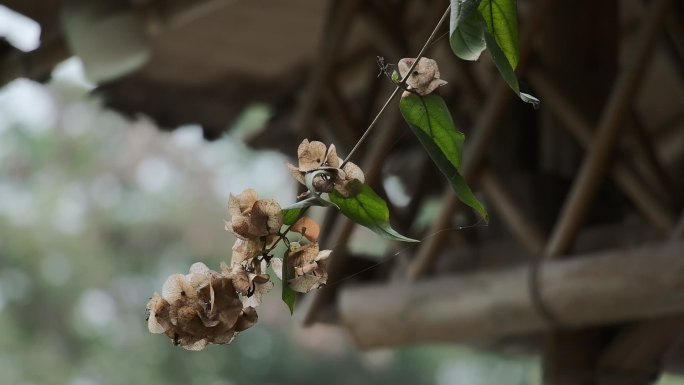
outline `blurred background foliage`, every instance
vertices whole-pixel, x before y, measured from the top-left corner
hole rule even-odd
[[[537,383],[537,364],[531,359],[494,356],[454,347],[427,347],[365,353],[357,351],[340,329],[320,326],[304,329],[273,294],[259,310],[259,323],[228,346],[211,346],[201,352],[188,352],[172,346],[170,340],[147,332],[144,308],[149,297],[171,273],[185,272],[194,261],[203,261],[216,270],[220,262],[229,258],[233,237],[224,231],[227,195],[250,187],[285,204],[294,200],[295,187],[284,167],[285,157],[276,153],[251,151],[243,146],[236,135],[210,143],[203,141],[199,127],[183,127],[171,133],[161,132],[144,117],[129,119],[105,109],[82,76],[79,60],[73,58],[56,68],[51,81],[44,85],[19,78],[0,90],[0,331],[0,384],[194,384],[211,385],[242,384],[456,384]],[[267,107],[253,106],[239,119],[233,132],[242,133],[269,116]]]

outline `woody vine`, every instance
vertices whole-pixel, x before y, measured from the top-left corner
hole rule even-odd
[[[293,313],[297,292],[306,293],[325,285],[328,277],[326,262],[333,250],[322,250],[318,242],[319,225],[305,214],[309,207],[320,206],[337,210],[355,222],[390,240],[419,242],[396,232],[390,225],[388,205],[365,182],[363,170],[349,160],[374,127],[379,118],[401,90],[399,108],[403,117],[462,202],[471,207],[486,222],[489,216],[483,204],[477,199],[460,173],[461,157],[465,136],[455,126],[447,105],[434,91],[448,83],[441,79],[437,63],[423,55],[447,17],[450,17],[449,42],[454,55],[466,60],[475,60],[487,49],[502,77],[520,99],[537,107],[539,100],[528,94],[521,93],[514,71],[518,61],[517,13],[515,0],[453,0],[416,57],[401,59],[397,65],[398,73],[382,69],[396,86],[394,90],[360,139],[344,160],[339,157],[334,145],[304,139],[297,149],[298,165],[286,165],[293,178],[306,187],[306,192],[298,196],[294,204],[283,208],[273,199],[259,199],[256,191],[248,189],[237,195],[231,195],[228,202],[230,218],[226,223],[226,230],[237,236],[229,265],[221,262],[220,271],[211,270],[201,262],[194,263],[187,274],[174,274],[167,279],[160,293],[154,293],[147,306],[149,331],[153,333],[167,335],[173,343],[189,350],[201,350],[209,344],[228,344],[240,333],[254,325],[258,318],[256,310],[262,299],[274,287],[273,276],[282,281],[282,299]]]

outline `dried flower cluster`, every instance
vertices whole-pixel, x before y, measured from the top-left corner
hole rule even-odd
[[[294,269],[295,277],[287,282],[294,291],[305,293],[323,286],[327,283],[328,274],[325,263],[332,250],[320,250],[317,241],[303,246],[297,244],[293,248],[291,244],[290,252],[287,259],[288,265]]]
[[[169,277],[163,285],[162,294],[155,293],[147,305],[148,313],[148,330],[158,335],[162,333],[171,338],[175,345],[180,345],[188,350],[201,351],[208,343],[221,344],[230,343],[239,332],[247,329],[257,322],[257,314],[255,308],[244,305],[234,287],[232,277],[212,270],[201,263],[194,263],[188,275],[176,274]]]
[[[431,93],[437,88],[448,83],[440,78],[440,74],[438,66],[435,60],[423,57],[419,61],[406,81],[409,90],[422,95],[427,95]],[[399,61],[398,68],[400,75],[403,79],[415,62],[415,58],[404,58]],[[405,90],[401,97],[406,97],[412,93]]]
[[[272,199],[258,199],[256,190],[248,189],[236,197],[231,195],[229,199],[229,213],[231,216],[230,228],[227,224],[227,229],[235,234],[239,239],[248,240],[253,240],[265,236],[273,235],[278,233],[283,223],[282,211],[278,202]]]
[[[313,185],[318,192],[322,192],[329,193],[335,191],[339,192],[343,197],[349,197],[356,194],[358,185],[355,181],[362,183],[364,182],[364,175],[362,170],[355,164],[351,162],[347,162],[344,166],[340,168],[343,160],[337,156],[335,147],[332,143],[328,148],[324,143],[317,141],[313,141],[309,142],[308,139],[304,139],[298,148],[298,166],[287,164],[288,168],[295,179],[302,184],[306,185],[305,180],[306,174],[321,170],[327,171],[331,177],[320,175],[313,180]]]
[[[230,218],[226,223],[226,230],[234,234],[237,238],[233,246],[230,264],[221,263],[221,271],[217,272],[198,262],[191,266],[189,274],[174,274],[167,279],[162,288],[162,294],[155,293],[148,303],[148,329],[154,334],[165,334],[176,344],[188,350],[202,350],[209,344],[226,344],[231,342],[238,333],[254,325],[257,320],[256,306],[260,304],[263,296],[275,286],[266,270],[270,263],[279,279],[283,261],[270,255],[278,241],[283,240],[290,246],[288,250],[288,266],[295,276],[286,283],[295,291],[306,292],[324,285],[327,279],[324,261],[330,254],[331,250],[319,251],[317,239],[321,227],[309,217],[302,217],[290,228],[291,232],[300,234],[299,241],[306,241],[305,246],[293,247],[300,242],[289,241],[281,231],[283,223],[283,213],[279,204],[273,199],[258,199],[257,193],[250,188],[235,196],[231,195],[228,202]],[[346,182],[344,171],[338,169],[336,183],[343,187]],[[335,157],[335,166],[339,165],[339,159]],[[325,167],[322,162],[318,162],[318,167]]]

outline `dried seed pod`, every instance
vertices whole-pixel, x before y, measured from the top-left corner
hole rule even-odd
[[[326,147],[324,143],[317,141],[310,142],[305,138],[298,148],[299,171],[305,173],[320,168],[326,159]]]
[[[421,95],[427,95],[431,93],[437,88],[448,83],[440,78],[440,73],[436,61],[422,56],[405,82],[409,89]],[[398,68],[401,77],[404,78],[415,62],[415,58],[404,58],[399,61]],[[406,97],[412,93],[405,91],[401,97]]]
[[[261,236],[272,234],[276,234],[280,229],[283,224],[282,210],[278,202],[272,199],[261,199],[263,200],[258,200],[253,204],[250,217],[250,221],[256,232]]]

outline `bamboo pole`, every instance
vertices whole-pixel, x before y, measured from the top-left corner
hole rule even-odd
[[[637,40],[635,52],[632,59],[621,73],[615,83],[611,95],[604,108],[594,140],[569,193],[544,252],[545,258],[552,258],[567,251],[570,247],[592,203],[612,158],[613,151],[622,120],[627,114],[633,98],[642,80],[642,75],[650,62],[656,41],[662,29],[662,21],[672,0],[657,0],[652,3],[645,18]]]
[[[675,220],[666,206],[653,191],[651,187],[643,184],[639,178],[619,157],[611,166],[611,176],[644,216],[655,226],[664,232],[668,232],[672,229]],[[573,104],[566,95],[564,95],[548,76],[538,69],[532,69],[527,75],[539,92],[547,106],[551,106],[570,133],[579,143],[583,148],[589,148],[595,139],[589,122]]]
[[[338,305],[342,323],[347,327],[359,346],[366,348],[390,347],[407,344],[461,342],[532,333],[553,329],[532,302],[528,282],[530,272],[524,267],[498,272],[483,272],[457,276],[444,277],[412,283],[404,282],[347,288],[341,291]],[[541,295],[562,324],[572,328],[671,314],[684,311],[684,241],[676,241],[627,250],[614,250],[547,262],[539,275]]]
[[[481,183],[482,187],[498,213],[509,229],[520,243],[533,255],[539,253],[543,248],[545,239],[543,233],[538,225],[521,209],[506,184],[501,178],[499,174],[490,168],[483,171],[481,178]]]

